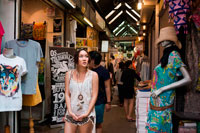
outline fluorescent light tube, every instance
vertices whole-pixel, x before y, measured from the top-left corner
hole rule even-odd
[[[93,26],[93,24],[85,17],[84,16],[84,21],[86,21],[92,28]]]
[[[119,9],[120,8],[122,4],[121,3],[117,5],[114,9]]]
[[[116,35],[116,36],[124,29],[126,28],[124,26]]]
[[[126,13],[131,17],[137,22],[138,21],[131,13],[126,10]]]
[[[125,22],[124,20],[120,25],[117,25],[119,26],[112,31],[114,32],[120,28]]]
[[[77,8],[76,7],[74,4],[74,2],[73,4],[70,0],[66,0],[67,3],[70,4],[73,8]]]
[[[124,11],[120,11],[109,23],[110,24],[116,20],[123,12]]]
[[[116,10],[113,10],[104,18],[108,19],[115,11]]]
[[[130,10],[134,13],[140,18],[140,16],[134,9]]]
[[[142,9],[142,3],[140,1],[137,6],[137,9],[140,10]]]
[[[128,7],[126,8],[132,9],[126,2],[125,5],[126,6]]]

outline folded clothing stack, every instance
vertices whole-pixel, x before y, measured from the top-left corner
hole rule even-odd
[[[136,117],[136,123],[137,133],[147,133],[147,130],[145,129],[147,118],[148,113],[149,103],[151,92],[149,91],[144,92],[144,91],[137,90],[136,101],[136,111],[135,109]]]

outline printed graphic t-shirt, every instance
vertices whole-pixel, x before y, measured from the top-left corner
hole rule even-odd
[[[27,71],[26,64],[23,58],[21,58],[17,56],[14,58],[8,58],[4,57],[1,53],[0,58],[0,112],[11,111],[20,111],[22,108],[22,100],[21,81],[21,76],[25,74]]]

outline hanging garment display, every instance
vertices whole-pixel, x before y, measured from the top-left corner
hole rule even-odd
[[[190,90],[194,90],[197,86],[198,78],[198,70],[199,72],[198,64],[200,56],[200,43],[199,45],[200,39],[200,34],[198,34],[198,32],[194,24],[195,23],[190,23],[190,28],[191,26],[189,33],[186,37],[186,53],[185,51],[186,55],[187,63],[190,71],[189,72],[191,76],[192,82],[189,88]]]
[[[192,17],[193,20],[197,29],[198,29],[199,32],[200,30],[200,8],[198,8],[196,12],[196,13],[193,14]]]
[[[37,82],[36,89],[36,94],[30,95],[23,95],[23,106],[35,106],[42,102],[41,92],[40,94],[40,92],[38,83]]]
[[[41,58],[41,61],[39,63],[39,69],[38,78],[39,88],[41,93],[42,99],[43,101],[45,98],[45,82],[44,77],[45,63],[45,58]]]
[[[191,0],[165,0],[165,4],[169,3],[169,18],[170,20],[174,20],[174,25],[177,33],[179,33],[179,29],[182,25],[184,29],[184,31],[185,35],[186,34],[188,33],[187,26],[187,17],[186,19],[187,13],[191,12],[190,11],[190,6],[192,2]]]
[[[44,40],[46,37],[46,23],[34,23],[33,28],[33,39],[36,40]]]
[[[21,27],[21,36],[22,38],[31,39],[33,38],[33,24],[22,24]]]
[[[21,58],[17,56],[13,58],[8,58],[1,54],[0,57],[0,112],[11,111],[20,111],[22,108],[22,100],[21,81],[21,76],[25,74],[27,71],[26,64],[23,58]]]
[[[76,20],[72,20],[71,22],[70,20],[70,39],[71,43],[77,44],[76,43],[76,33],[77,25],[77,21]]]
[[[22,83],[22,93],[27,95],[36,94],[36,89],[38,74],[38,69],[37,62],[40,62],[40,58],[44,56],[43,55],[40,44],[37,42],[29,39],[28,41],[21,41],[13,40],[6,42],[6,48],[12,48],[14,49],[14,53],[18,56],[22,57],[26,62],[29,73],[23,78]]]
[[[2,38],[5,32],[4,31],[3,27],[1,23],[1,20],[0,22],[0,54],[1,52],[1,46]]]

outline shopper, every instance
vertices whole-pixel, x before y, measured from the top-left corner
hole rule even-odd
[[[120,104],[118,105],[121,107],[123,107],[124,100],[123,91],[123,82],[121,80],[122,73],[124,69],[124,63],[121,61],[119,64],[119,68],[117,69],[115,77],[116,79],[116,83],[118,87],[118,95]]]
[[[98,77],[97,73],[90,70],[87,67],[90,60],[88,53],[85,50],[81,49],[75,53],[74,60],[76,67],[74,70],[70,70],[70,71],[66,73],[65,86],[65,94],[67,109],[67,111],[65,119],[65,130],[64,128],[65,133],[74,133],[78,130],[82,133],[91,133],[93,128],[95,128],[94,122],[95,116],[95,111],[94,107],[97,99],[98,91]]]
[[[165,27],[160,30],[160,35],[157,41],[156,42],[156,46],[160,45],[165,48],[164,49],[163,55],[160,61],[160,64],[157,65],[154,70],[152,84],[151,90],[152,94],[150,98],[150,108],[148,111],[148,116],[146,129],[151,133],[152,132],[161,132],[172,133],[172,113],[175,94],[175,88],[188,84],[191,80],[189,75],[186,69],[185,68],[178,51],[181,47],[181,44],[178,39],[176,35],[176,33],[174,27]],[[178,81],[178,76],[182,75],[184,78]]]
[[[99,79],[99,88],[98,97],[95,105],[96,117],[96,129],[97,133],[102,133],[102,127],[104,112],[104,107],[106,111],[109,111],[111,108],[111,95],[110,82],[110,78],[108,70],[102,66],[100,64],[102,57],[100,53],[96,51],[90,51],[89,54],[91,58],[90,67],[93,71],[97,72]]]
[[[123,86],[124,92],[123,90],[124,98],[124,107],[126,115],[126,118],[128,122],[132,122],[136,120],[132,118],[133,109],[134,103],[134,97],[135,93],[134,88],[134,84],[135,78],[139,81],[141,81],[141,79],[136,73],[132,66],[132,61],[128,60],[127,62],[126,60],[126,68],[123,72],[122,74],[121,81],[123,82]]]

